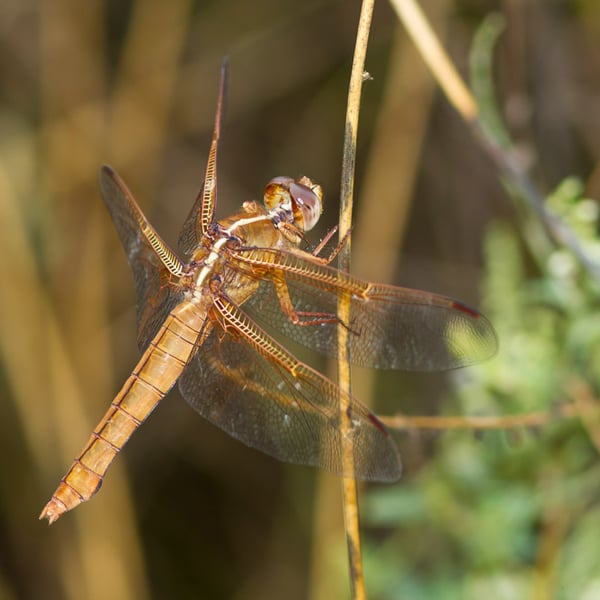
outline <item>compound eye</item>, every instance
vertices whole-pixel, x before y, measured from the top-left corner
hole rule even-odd
[[[280,176],[272,179],[265,188],[264,201],[265,205],[270,211],[282,208],[289,216],[289,220],[295,224],[300,230],[307,231],[312,229],[317,222],[322,212],[322,190],[320,186],[312,182],[309,178],[304,176],[297,179],[285,176]]]
[[[322,191],[320,186],[314,184],[308,178],[304,177],[289,184],[289,190],[292,200],[292,208],[295,222],[302,230],[307,231],[313,228],[319,219],[322,212]]]

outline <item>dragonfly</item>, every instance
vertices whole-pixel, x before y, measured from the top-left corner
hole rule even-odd
[[[493,327],[481,313],[457,300],[433,293],[360,280],[331,266],[344,240],[326,257],[322,253],[334,229],[311,251],[304,234],[314,227],[322,213],[323,189],[308,178],[275,177],[266,185],[263,206],[253,201],[244,202],[238,214],[216,221],[217,191],[217,157],[222,121],[226,75],[224,66],[221,76],[214,128],[203,185],[182,228],[176,253],[151,225],[122,179],[107,165],[100,170],[100,188],[133,272],[137,298],[138,345],[143,354],[39,516],[52,523],[69,510],[90,499],[100,488],[108,468],[132,435],[178,381],[181,394],[200,415],[243,443],[285,462],[314,466],[365,481],[395,482],[402,472],[399,451],[386,427],[366,406],[287,350],[281,336],[331,357],[337,356],[337,328],[347,328],[351,363],[370,368],[422,371],[454,369],[485,360],[496,352],[497,340]],[[335,315],[339,295],[350,297],[350,319],[344,323]],[[342,442],[351,446],[353,461],[342,459]],[[347,416],[348,427],[341,428],[341,415]]]

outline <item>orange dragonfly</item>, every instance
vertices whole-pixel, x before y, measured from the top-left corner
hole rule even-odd
[[[245,444],[286,462],[318,466],[335,473],[372,481],[392,481],[400,478],[401,466],[398,451],[385,427],[372,412],[321,374],[296,358],[269,333],[275,331],[329,356],[336,356],[339,319],[335,316],[338,294],[348,292],[351,298],[351,317],[344,325],[349,332],[352,363],[375,368],[431,371],[456,368],[486,359],[496,352],[497,342],[493,327],[482,314],[458,301],[436,294],[359,280],[330,266],[340,246],[328,257],[321,257],[323,242],[312,252],[301,249],[305,233],[315,225],[322,211],[322,189],[307,178],[276,177],[265,187],[264,206],[245,201],[239,214],[215,221],[217,194],[217,151],[221,125],[225,78],[222,73],[213,137],[203,187],[181,231],[178,255],[161,238],[144,215],[125,184],[109,166],[102,167],[99,186],[133,271],[137,295],[138,341],[143,355],[40,515],[51,523],[98,492],[108,468],[126,442],[178,380],[182,395],[205,418]],[[341,456],[340,409],[351,417],[350,438],[354,456],[354,471],[346,474]]]

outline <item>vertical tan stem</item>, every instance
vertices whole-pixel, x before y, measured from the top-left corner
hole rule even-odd
[[[342,173],[339,230],[341,240],[351,228],[358,119],[366,53],[374,3],[374,0],[365,0],[362,5],[357,35],[348,95],[343,155],[343,168]],[[343,503],[349,563],[352,598],[361,599],[366,598],[363,570],[358,507],[358,497],[357,480],[350,475],[354,472],[354,461],[351,431],[352,427],[351,416],[340,403],[342,451],[345,472],[347,476],[343,478]],[[348,346],[348,330],[340,325],[338,329],[338,375],[340,388],[351,395],[350,360]],[[338,298],[338,315],[342,323],[350,322],[349,295],[343,295]],[[351,244],[349,240],[341,252],[338,260],[340,270],[349,271]]]

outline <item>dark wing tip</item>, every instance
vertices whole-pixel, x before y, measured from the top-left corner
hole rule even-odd
[[[468,305],[461,302],[457,300],[452,300],[452,307],[467,314],[472,318],[477,319],[483,317],[481,313]]]
[[[110,176],[114,176],[115,172],[113,168],[107,164],[104,164],[100,169],[100,176],[102,177],[107,175]]]

